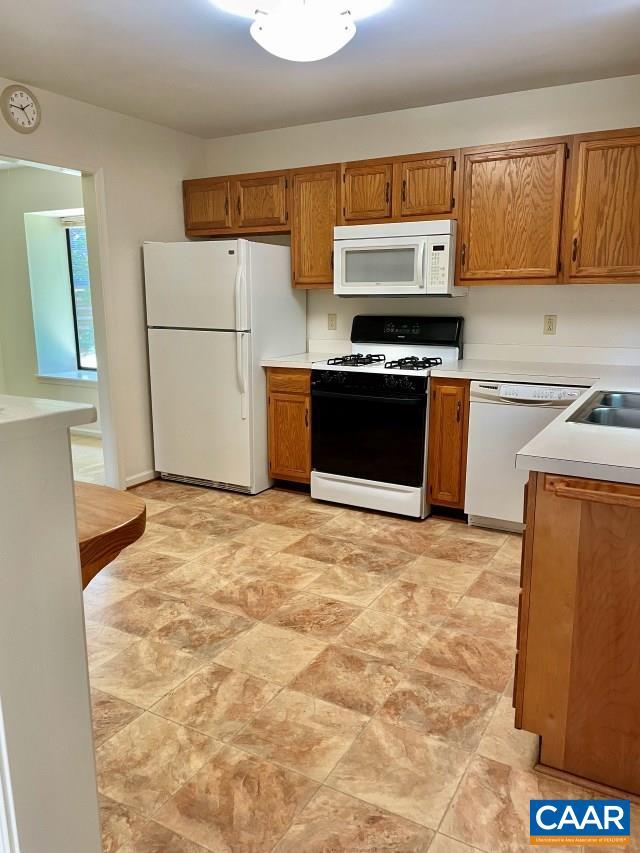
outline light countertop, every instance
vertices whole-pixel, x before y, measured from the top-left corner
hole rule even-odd
[[[75,426],[96,421],[96,410],[92,405],[77,403],[68,403],[56,400],[7,395],[0,395],[0,441],[31,435],[38,431],[45,432],[52,429]]]
[[[325,352],[315,353],[305,352],[286,356],[266,358],[261,361],[261,367],[292,368],[310,369],[314,362],[326,361],[327,359],[343,355],[345,353],[337,353]]]

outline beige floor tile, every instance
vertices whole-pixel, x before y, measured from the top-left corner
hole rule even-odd
[[[291,771],[253,757],[226,745],[156,814],[155,819],[175,832],[217,853],[265,853],[273,848],[317,788],[317,783]]]
[[[99,800],[102,841],[102,853],[117,853],[136,837],[146,824],[147,819],[130,808],[107,797],[100,795]]]
[[[429,853],[473,853],[474,848],[439,833],[435,837],[429,849]],[[578,853],[578,851],[574,851],[574,853]]]
[[[431,638],[425,648],[417,657],[413,663],[413,667],[500,693],[504,691],[512,670],[515,651],[511,644],[488,639],[464,632],[440,628]]]
[[[205,605],[212,605],[212,596],[219,588],[228,582],[228,577],[222,573],[224,568],[221,563],[208,557],[204,556],[185,563],[170,573],[154,582],[153,589],[163,593],[188,600],[192,600]]]
[[[329,786],[378,806],[422,825],[436,829],[445,812],[467,765],[469,757],[468,753],[415,731],[394,726],[374,720],[363,732],[327,780]]]
[[[338,564],[366,572],[386,575],[390,577],[396,575],[402,567],[414,559],[414,555],[396,548],[389,548],[369,543],[364,547],[343,538],[316,534],[308,534],[287,549],[287,553],[291,553],[332,564]]]
[[[185,561],[192,559],[203,554],[216,545],[215,537],[199,531],[177,529],[153,542],[153,550],[180,558]]]
[[[97,574],[83,591],[84,608],[86,617],[93,620],[94,614],[105,607],[119,601],[137,591],[139,586],[126,581],[104,575]]]
[[[148,639],[167,643],[184,652],[207,659],[213,658],[234,639],[253,626],[253,621],[217,608],[203,606],[192,603],[185,603],[184,608],[174,617],[149,633]]]
[[[332,512],[321,511],[304,504],[285,509],[278,514],[274,514],[273,519],[273,523],[282,525],[303,531],[316,530],[330,518],[340,511],[332,507]]]
[[[477,542],[481,542],[493,545],[499,548],[503,546],[507,540],[510,534],[506,532],[490,529],[462,522],[453,521],[448,533],[452,537],[456,537]]]
[[[338,563],[347,558],[353,547],[350,543],[336,537],[314,534],[307,534],[286,549],[287,553],[332,565]]]
[[[259,523],[253,525],[246,530],[235,535],[233,538],[237,541],[247,545],[254,545],[269,551],[274,552],[283,550],[299,540],[304,536],[304,532],[299,530],[290,529],[279,525],[264,523]]]
[[[239,555],[238,560],[241,566],[246,569],[248,576],[260,577],[295,589],[303,589],[322,574],[327,569],[327,565],[319,561],[313,560],[282,552],[278,552],[267,556],[252,560],[245,559],[242,563],[243,557]]]
[[[124,551],[106,570],[110,577],[128,581],[138,586],[143,586],[155,583],[182,565],[182,561],[175,557],[153,552],[153,549],[145,552],[132,552]]]
[[[245,579],[239,578],[232,581],[217,590],[213,595],[213,599],[218,607],[233,613],[256,620],[264,619],[281,606],[293,593],[292,589],[267,580],[256,578]]]
[[[324,535],[343,538],[353,543],[364,541],[421,554],[425,547],[441,535],[442,529],[430,519],[423,521],[416,521],[383,516],[375,513],[355,512],[351,510],[345,510],[333,518],[326,521],[319,532]]]
[[[171,832],[171,831],[150,820],[140,831],[136,833],[133,839],[118,850],[118,853],[202,853],[206,849]]]
[[[383,703],[402,676],[403,670],[391,662],[377,658],[354,649],[337,646],[329,646],[291,683],[290,688],[310,694],[366,715],[373,715]]]
[[[235,734],[277,694],[281,687],[214,663],[201,669],[153,706],[152,712],[220,740],[226,740]]]
[[[364,724],[368,721],[368,717],[311,696],[285,689],[281,692],[250,722],[233,739],[234,745],[260,757],[277,763],[318,781],[324,780],[352,743]]]
[[[452,593],[434,586],[424,586],[405,580],[400,579],[390,583],[379,597],[370,605],[372,609],[391,613],[406,619],[419,621],[424,627],[434,627],[440,625],[446,617],[452,612],[460,597],[457,593]]]
[[[477,750],[480,755],[525,770],[532,770],[538,760],[539,746],[539,736],[526,731],[514,728],[514,712],[511,697],[502,697]]]
[[[450,562],[430,557],[420,557],[401,569],[401,578],[419,585],[436,587],[462,596],[480,574],[480,568],[476,566]]]
[[[98,690],[91,690],[91,696],[94,742],[97,748],[114,734],[143,713],[142,709],[121,700]]]
[[[156,542],[159,542],[174,532],[173,528],[158,523],[153,519],[147,521],[143,536],[137,540],[127,548],[125,553],[132,554],[152,550]]]
[[[169,502],[153,498],[146,497],[144,498],[146,509],[146,516],[147,520],[151,520],[156,515],[174,506],[174,504]]]
[[[314,638],[302,636],[294,632],[263,624],[258,624],[230,644],[216,659],[217,663],[281,685],[286,684],[316,657],[325,647],[325,643]]]
[[[492,571],[508,573],[519,576],[521,564],[522,542],[522,536],[518,535],[509,535],[505,543],[499,550],[491,561],[488,567]]]
[[[364,607],[372,602],[390,583],[391,578],[385,575],[360,570],[339,565],[330,566],[304,589],[307,592],[316,594],[357,606]]]
[[[467,591],[468,596],[492,601],[517,608],[520,590],[519,578],[511,575],[489,571],[483,571]]]
[[[158,515],[154,516],[154,522],[181,530],[190,530],[210,536],[230,536],[241,532],[254,526],[255,522],[246,516],[237,513],[217,511],[211,512],[196,508],[191,504],[175,506]]]
[[[148,497],[153,499],[165,501],[169,503],[181,503],[184,501],[191,501],[209,492],[207,489],[159,479],[155,479],[134,487],[132,493],[144,499]]]
[[[426,853],[434,834],[429,830],[329,788],[321,788],[306,807],[294,820],[292,825],[277,848],[278,853],[384,853]]]
[[[303,592],[298,593],[268,618],[268,623],[304,634],[308,634],[330,642],[336,638],[354,619],[361,612],[360,608],[330,599]]]
[[[579,798],[590,795],[587,791],[533,772],[520,770],[476,755],[470,765],[440,827],[442,833],[488,853],[525,853],[530,850],[529,841],[529,809],[530,799],[546,799]],[[567,851],[566,847],[544,847],[547,851]]]
[[[378,719],[399,726],[417,730],[466,750],[475,750],[496,708],[497,697],[495,693],[412,669],[408,671],[403,679],[397,684],[378,715]]]
[[[459,602],[447,618],[444,623],[447,628],[462,630],[483,637],[512,644],[515,650],[517,622],[517,609],[507,605],[487,600],[465,596]]]
[[[364,652],[390,661],[399,665],[408,664],[424,647],[435,629],[431,627],[426,627],[418,621],[410,622],[394,614],[367,609],[350,624],[340,635],[340,644],[354,648]]]
[[[116,734],[96,751],[98,787],[103,794],[148,816],[158,809],[176,791],[219,749],[220,744],[207,737],[149,713],[145,713]]]
[[[423,552],[425,556],[446,561],[481,567],[486,566],[497,553],[499,545],[489,542],[481,541],[448,532],[441,536],[425,548]]]
[[[93,669],[113,657],[139,640],[137,636],[128,634],[97,622],[87,619],[85,623],[87,650],[89,667]]]
[[[184,612],[186,606],[184,601],[150,589],[137,589],[134,593],[120,600],[94,612],[92,619],[108,626],[124,632],[142,637],[146,636],[163,624],[177,617]]]
[[[140,640],[94,669],[91,674],[92,687],[115,696],[140,707],[148,708],[202,665],[202,660],[183,653],[166,643],[160,643],[147,640]]]

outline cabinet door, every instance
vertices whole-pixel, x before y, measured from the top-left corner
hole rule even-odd
[[[570,278],[582,279],[638,281],[640,274],[640,131],[636,130],[631,134],[615,138],[601,134],[579,137],[576,142],[569,209],[572,223],[568,229]]]
[[[431,383],[430,402],[428,469],[429,497],[433,504],[463,509],[464,505],[469,404],[469,384],[467,380],[433,379]]]
[[[287,179],[284,174],[241,178],[234,179],[234,226],[240,228],[267,228],[275,226],[283,226],[288,222],[287,199]]]
[[[328,169],[306,170],[292,175],[292,232],[291,236],[293,279],[294,287],[308,288],[323,287],[331,287],[333,283],[333,230],[337,221],[339,168],[335,166]]]
[[[269,396],[269,448],[270,474],[272,478],[301,482],[309,482],[311,461],[310,446],[310,396],[278,392],[272,392]]]
[[[230,207],[230,188],[229,181],[225,179],[199,180],[185,181],[183,185],[183,191],[185,222],[186,230],[211,230],[226,229],[231,227]]]
[[[468,283],[497,280],[555,282],[558,276],[566,146],[564,142],[514,148],[508,147],[485,149],[465,153],[464,158],[462,223],[459,240],[460,280]]]
[[[420,159],[407,159],[398,161],[399,185],[399,199],[396,214],[401,217],[432,216],[437,214],[446,215],[453,213],[454,195],[453,187],[455,163],[454,155],[442,157],[427,157]]]
[[[343,217],[345,221],[360,220],[373,220],[389,218],[392,210],[391,203],[392,176],[393,168],[391,162],[379,164],[346,165],[343,174]]]

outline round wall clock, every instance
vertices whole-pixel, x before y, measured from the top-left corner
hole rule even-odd
[[[38,128],[41,118],[41,108],[35,95],[26,87],[22,85],[10,85],[3,90],[0,96],[0,108],[5,119],[11,128],[21,133],[31,133]]]

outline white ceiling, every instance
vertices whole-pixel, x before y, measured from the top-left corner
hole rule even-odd
[[[358,23],[358,34],[342,52],[319,63],[293,64],[268,55],[250,39],[247,20],[223,13],[207,0],[32,0],[12,4],[2,15],[0,30],[0,75],[204,137],[214,137],[507,92],[640,72],[640,0],[396,0],[388,10]]]

